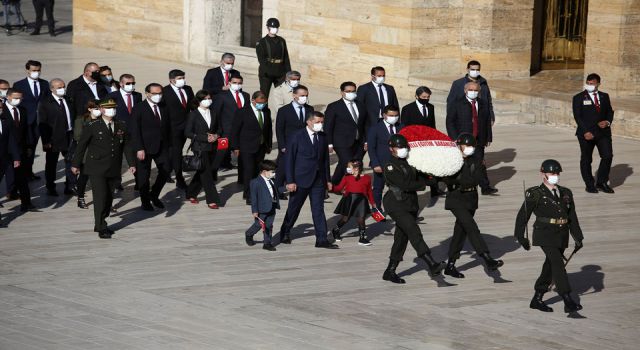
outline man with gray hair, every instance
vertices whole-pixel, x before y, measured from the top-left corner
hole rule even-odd
[[[278,110],[283,106],[289,103],[293,100],[293,89],[299,85],[301,77],[301,73],[297,71],[289,71],[286,75],[285,81],[281,84],[274,88],[269,99],[269,107],[272,112],[276,115]]]
[[[234,69],[233,68],[235,61],[235,56],[231,53],[224,53],[221,58],[220,65],[217,67],[209,69],[206,74],[203,81],[203,89],[208,91],[213,99],[219,93],[229,90],[230,80],[232,76],[240,75],[240,72]]]

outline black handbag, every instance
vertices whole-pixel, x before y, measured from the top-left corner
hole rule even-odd
[[[188,172],[192,172],[200,170],[202,167],[202,163],[201,152],[193,151],[191,155],[187,153],[192,149],[193,141],[192,141],[188,149],[186,154],[182,156],[182,165],[183,171]]]

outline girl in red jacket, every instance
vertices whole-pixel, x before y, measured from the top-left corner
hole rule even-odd
[[[371,212],[369,204],[374,208],[376,207],[372,192],[372,181],[370,176],[366,174],[362,174],[362,162],[358,160],[351,160],[347,166],[347,173],[338,185],[333,187],[334,193],[342,193],[343,197],[333,213],[342,215],[336,227],[331,230],[333,236],[336,241],[341,241],[340,230],[348,221],[353,216],[355,216],[359,227],[359,245],[369,246],[371,243],[366,237],[366,232],[365,219]]]

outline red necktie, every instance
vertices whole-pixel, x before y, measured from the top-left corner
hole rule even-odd
[[[229,72],[227,71],[225,71],[225,85],[228,85],[229,83]]]
[[[161,118],[158,111],[158,106],[154,104],[154,113],[156,117],[159,120],[157,121],[161,121]]]
[[[131,114],[132,110],[132,99],[131,94],[127,94],[127,105],[128,113]]]
[[[472,123],[473,133],[474,137],[477,137],[478,133],[478,114],[476,106],[476,101],[474,100],[471,101],[472,109]]]
[[[240,96],[238,91],[235,92],[236,96],[236,100],[237,106],[238,108],[242,108],[242,103],[240,99]]]
[[[182,107],[185,108],[186,108],[186,100],[181,88],[178,89],[180,95]]]
[[[19,128],[20,124],[19,116],[17,108],[14,107],[13,109],[13,113],[14,123],[17,128]]]
[[[597,112],[599,113],[600,111],[600,104],[598,98],[598,96],[596,92],[593,93],[595,106]]]

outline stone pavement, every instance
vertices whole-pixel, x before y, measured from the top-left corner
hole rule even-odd
[[[218,188],[226,202],[223,209],[211,211],[204,204],[192,205],[171,184],[162,193],[168,209],[151,213],[142,212],[132,190],[132,177],[125,175],[126,192],[115,201],[119,212],[108,221],[118,232],[111,241],[99,240],[92,230],[92,211],[77,209],[74,197],[47,198],[41,181],[33,184],[34,202],[42,211],[18,215],[18,202],[4,202],[3,217],[10,227],[0,229],[0,349],[452,349],[634,349],[640,318],[639,298],[638,217],[640,180],[633,173],[640,165],[638,140],[615,139],[611,184],[618,193],[590,195],[583,191],[578,166],[579,149],[572,130],[532,125],[496,125],[495,138],[487,156],[490,178],[500,190],[500,196],[481,198],[477,219],[494,255],[506,261],[499,273],[488,273],[470,252],[458,262],[467,277],[461,280],[445,278],[430,279],[410,247],[399,269],[408,284],[396,285],[380,280],[392,241],[393,224],[369,222],[370,247],[359,247],[355,237],[344,238],[339,251],[315,250],[309,207],[305,206],[293,234],[293,244],[270,253],[244,244],[243,233],[252,220],[234,181],[235,172],[221,173]],[[533,286],[544,257],[537,247],[526,253],[512,239],[515,214],[521,202],[523,181],[532,186],[540,181],[537,170],[542,159],[556,157],[565,167],[560,183],[573,189],[585,239],[585,248],[577,254],[568,267],[571,283],[585,308],[578,319],[565,317],[559,297],[547,294],[556,312],[542,313],[528,309]],[[149,81],[165,82],[168,69],[183,67],[192,86],[198,87],[206,67],[143,59],[126,54],[74,47],[65,42],[64,34],[51,41],[48,36],[34,38],[20,34],[9,42],[2,38],[3,53],[0,77],[13,81],[21,77],[21,67],[29,57],[44,62],[44,77],[76,78],[89,59],[111,65],[116,73],[133,72],[137,77],[139,91]],[[445,257],[454,219],[443,207],[443,199],[432,203],[424,192],[421,228],[437,259]],[[325,104],[335,95],[335,91],[311,88],[312,103]],[[330,227],[338,219],[331,214],[339,198],[333,195],[325,204]],[[443,129],[443,96],[436,96],[439,129]],[[247,92],[257,87],[256,77],[247,73]],[[40,155],[35,168],[42,174],[44,159]],[[275,228],[279,228],[285,208],[277,214]],[[356,234],[354,223],[349,223],[347,236]]]

